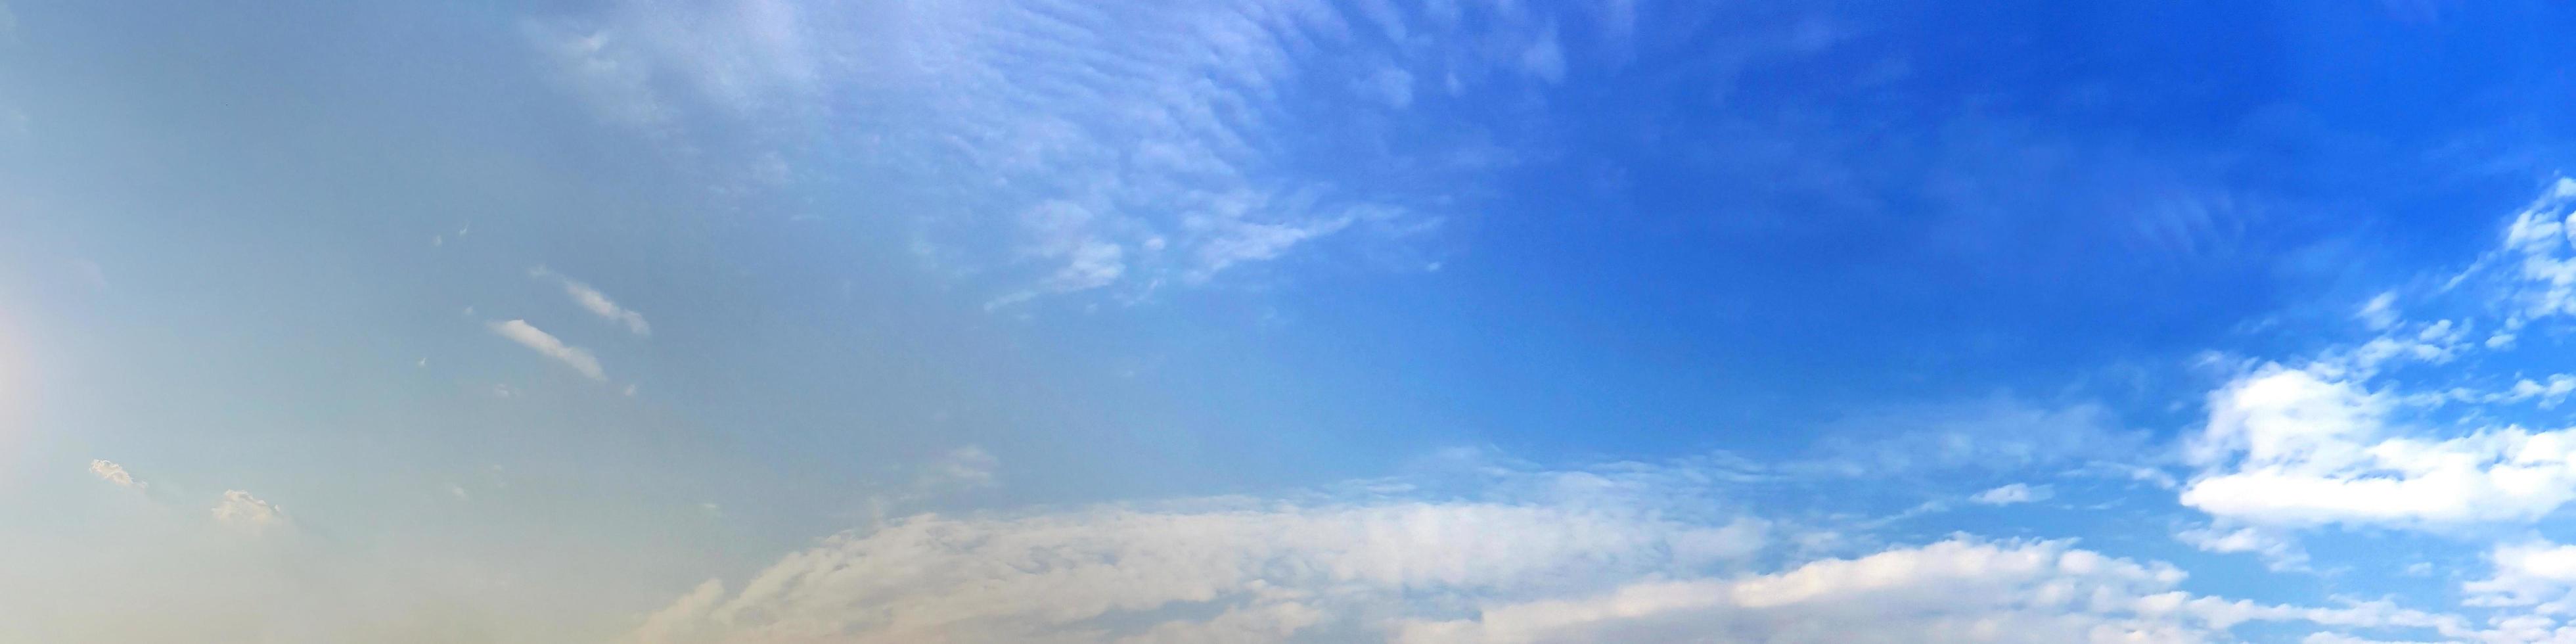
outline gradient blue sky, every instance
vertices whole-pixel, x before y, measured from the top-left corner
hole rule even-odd
[[[0,6],[0,642],[920,642],[925,641],[2576,642],[2576,435],[2569,330],[2575,329],[2576,9],[2547,2],[1787,2],[1280,0],[1106,3],[1030,0],[136,3],[9,0]]]

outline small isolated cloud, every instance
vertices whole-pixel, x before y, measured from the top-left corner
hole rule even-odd
[[[2202,551],[2216,553],[2250,553],[2258,556],[2274,571],[2303,570],[2308,559],[2307,554],[2284,535],[2271,531],[2246,526],[2229,532],[2215,527],[2205,526],[2183,530],[2175,535],[2177,539]]]
[[[231,490],[225,492],[220,503],[211,510],[214,517],[220,523],[256,532],[263,531],[284,523],[286,519],[282,508],[257,498],[245,491]]]
[[[89,466],[89,471],[101,479],[125,487],[139,489],[148,487],[147,483],[136,480],[122,465],[106,460],[92,460]]]
[[[2013,483],[1984,491],[1970,497],[1970,502],[1987,505],[2009,505],[2046,500],[2053,496],[2053,489],[2046,485],[2032,486],[2021,483]]]
[[[556,282],[578,306],[602,318],[621,325],[637,337],[650,337],[650,326],[640,313],[623,307],[600,291],[580,281],[555,273],[541,266],[530,270],[531,277]]]
[[[595,357],[585,349],[569,346],[554,336],[531,325],[523,320],[515,319],[499,322],[493,322],[486,324],[494,333],[555,360],[594,380],[605,380],[604,372]]]

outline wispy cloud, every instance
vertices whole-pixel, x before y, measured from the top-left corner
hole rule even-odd
[[[944,262],[967,262],[1008,284],[995,304],[1105,289],[1134,297],[1165,283],[1197,283],[1331,239],[1394,241],[1432,229],[1492,167],[1451,163],[1464,150],[1490,146],[1471,130],[1400,149],[1384,144],[1380,128],[1314,128],[1307,117],[1339,122],[1403,113],[1423,100],[1415,79],[1439,78],[1451,86],[1537,87],[1563,79],[1574,60],[1557,35],[1558,14],[1589,21],[1589,12],[1528,7],[1248,0],[1176,5],[1107,4],[1044,0],[802,5],[760,0],[707,3],[630,2],[606,14],[532,23],[529,32],[556,71],[613,119],[642,125],[657,136],[682,136],[692,119],[796,124],[825,114],[873,122],[857,162],[881,170],[886,187],[941,206],[923,213],[916,234]],[[1449,43],[1465,57],[1422,46]],[[1355,90],[1373,100],[1347,101]]]
[[[600,291],[585,283],[554,272],[540,265],[531,269],[529,274],[534,278],[557,283],[574,302],[583,309],[612,322],[620,324],[637,337],[649,337],[651,327],[640,313],[623,307]]]
[[[125,487],[140,489],[148,487],[148,483],[137,480],[121,465],[107,460],[92,460],[89,465],[89,471],[101,479]]]
[[[494,333],[555,360],[594,380],[605,380],[605,374],[596,358],[585,349],[569,346],[554,336],[529,324],[522,319],[486,323]]]

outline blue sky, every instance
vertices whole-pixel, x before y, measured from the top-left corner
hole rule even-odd
[[[2568,340],[2576,305],[2574,10],[2545,2],[1952,3],[1368,0],[401,3],[295,2],[260,8],[12,0],[0,5],[0,554],[0,642],[908,642],[929,641],[2576,642],[2576,437]]]

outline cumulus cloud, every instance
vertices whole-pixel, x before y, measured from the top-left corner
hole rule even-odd
[[[256,532],[264,531],[283,524],[286,520],[282,508],[240,490],[227,490],[220,501],[212,510],[213,517],[220,523]]]
[[[2180,502],[2220,517],[2252,524],[2294,526],[2342,523],[2427,528],[2486,522],[2531,521],[2576,499],[2576,430],[2537,431],[2508,426],[2443,440],[2402,435],[2388,420],[2394,401],[2390,395],[2366,390],[2359,383],[2269,364],[2234,380],[2210,395],[2208,424],[2191,446],[2192,459],[2205,469],[2184,488]]]
[[[631,333],[639,337],[650,336],[650,326],[640,313],[623,307],[601,292],[585,283],[553,272],[541,266],[531,269],[531,277],[556,282],[578,306],[602,318],[623,326]]]
[[[2047,485],[2033,486],[2022,483],[2014,483],[1986,490],[1970,497],[1970,502],[1986,505],[2010,505],[2045,500],[2053,496],[2053,490]]]
[[[2462,590],[2468,606],[2527,607],[2539,615],[2568,615],[2576,611],[2576,586],[2576,547],[2537,539],[2496,545],[2486,556],[2493,568],[2490,578],[2463,583]]]
[[[89,465],[89,471],[96,476],[105,481],[125,487],[140,489],[148,487],[148,483],[137,480],[121,465],[107,460],[92,460]]]
[[[605,380],[604,372],[595,357],[585,349],[569,346],[554,336],[529,324],[523,320],[515,319],[499,322],[493,322],[486,324],[494,333],[555,360],[594,380]]]

